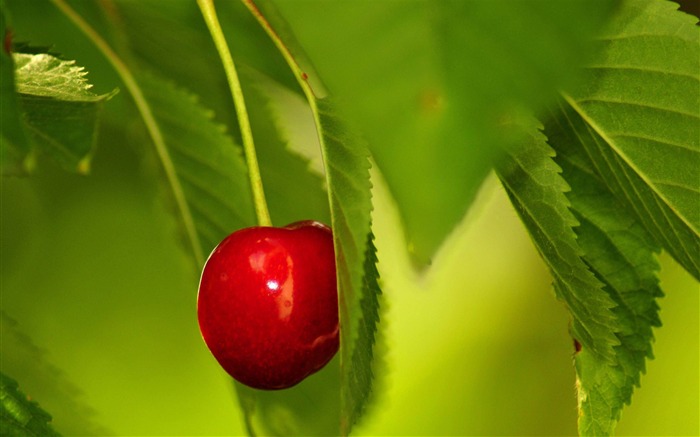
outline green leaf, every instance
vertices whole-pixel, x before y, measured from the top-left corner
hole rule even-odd
[[[620,344],[614,347],[613,362],[606,360],[584,348],[575,355],[579,404],[579,435],[611,435],[618,420],[623,406],[630,403],[634,386],[640,386],[640,375],[645,369],[645,358],[652,358],[652,327],[661,326],[656,301],[662,295],[655,272],[659,269],[655,254],[659,249],[642,226],[608,190],[593,171],[591,165],[586,165],[585,156],[575,156],[582,151],[568,150],[557,155],[557,161],[564,169],[563,174],[572,189],[568,194],[574,212],[580,224],[576,229],[579,244],[584,252],[584,259],[599,280],[605,284],[604,289],[616,305],[612,310],[619,324],[619,331],[615,333]],[[547,133],[551,141],[557,138],[558,132],[548,126]]]
[[[250,74],[254,87],[266,100],[265,104],[269,113],[269,117],[277,130],[281,140],[286,144],[286,148],[290,151],[306,160],[309,168],[312,172],[325,177],[325,170],[323,166],[321,149],[316,130],[313,112],[304,96],[256,71]]]
[[[369,163],[361,148],[363,143],[357,141],[332,111],[328,98],[318,101],[320,126],[326,166],[327,183],[331,199],[332,225],[336,250],[336,263],[338,275],[341,336],[340,360],[331,362],[321,371],[291,389],[279,392],[261,392],[236,384],[251,432],[278,435],[300,434],[309,435],[348,434],[363,412],[372,392],[375,336],[377,331],[380,291],[376,266],[376,256],[369,225],[370,202],[368,173]],[[308,398],[320,398],[322,407],[310,405]],[[365,232],[363,240],[359,239],[360,232]]]
[[[19,107],[19,100],[15,88],[15,66],[11,55],[0,49],[0,158],[2,175],[13,174],[22,174],[28,172],[31,168],[31,146],[29,142],[21,120],[21,113]],[[0,37],[5,38],[10,32],[5,18],[4,3],[0,11]]]
[[[0,418],[0,434],[5,435],[34,437],[53,436],[60,435],[50,426],[51,417],[48,413],[41,409],[37,403],[29,400],[19,389],[17,382],[0,372],[0,405],[1,409]]]
[[[69,433],[79,432],[86,435],[107,435],[114,434],[96,422],[96,412],[85,401],[84,394],[78,386],[74,384],[65,372],[54,365],[51,360],[51,354],[46,350],[36,345],[30,336],[21,330],[18,323],[4,311],[0,311],[0,329],[2,333],[2,338],[0,354],[0,367],[3,371],[24,382],[24,390],[42,397],[42,402],[45,407],[51,409],[58,419],[55,426]],[[4,203],[7,199],[3,198]]]
[[[546,138],[538,131],[539,127],[531,121],[517,122],[522,125],[520,139],[513,139],[518,146],[509,148],[497,168],[497,172],[511,200],[554,278],[554,287],[558,297],[565,302],[573,319],[571,328],[572,334],[584,347],[604,362],[612,362],[614,358],[613,346],[619,345],[619,341],[614,333],[619,330],[618,321],[611,309],[616,304],[603,289],[603,285],[589,269],[582,259],[583,253],[572,228],[579,224],[569,209],[570,204],[563,193],[570,189],[560,174],[560,169],[552,159],[554,153],[546,143]]]
[[[295,386],[284,390],[268,391],[255,390],[235,381],[235,386],[241,406],[245,414],[246,427],[251,435],[272,435],[287,436],[291,435],[320,436],[339,435],[340,411],[340,398],[337,393],[340,383],[340,373],[339,360],[337,356],[320,371],[308,377]]]
[[[90,92],[91,85],[86,81],[84,68],[76,66],[74,61],[61,60],[49,54],[28,54],[18,53],[13,55],[16,68],[15,75],[16,90],[19,95],[20,108],[23,115],[24,127],[39,148],[52,157],[65,169],[82,173],[88,173],[96,135],[98,116],[103,102],[111,97],[114,93],[99,95]]]
[[[379,293],[375,264],[374,251],[371,247],[371,185],[369,179],[369,152],[364,142],[352,132],[339,115],[334,102],[325,92],[325,88],[293,35],[272,5],[265,1],[259,10],[252,2],[246,2],[248,7],[261,25],[276,43],[300,82],[311,108],[322,153],[331,214],[331,226],[333,230],[339,291],[340,345],[340,418],[339,429],[342,434],[348,434],[361,413],[371,391],[374,337],[378,320],[378,300],[373,297]]]
[[[317,100],[316,116],[320,135],[329,194],[336,253],[336,266],[338,274],[341,335],[341,432],[347,435],[358,419],[372,387],[372,365],[374,337],[378,320],[378,302],[376,295],[380,292],[377,280],[376,262],[370,226],[371,201],[368,152],[364,143],[352,134],[338,118],[330,98]]]
[[[229,94],[221,91],[228,86],[217,53],[195,1],[172,1],[166,9],[160,0],[121,0],[111,4],[105,14],[116,14],[119,20],[112,20],[134,60],[163,77],[167,77],[180,86],[184,86],[197,95],[215,112],[215,119],[228,127],[233,137],[237,138],[239,128],[234,116],[235,111]],[[218,15],[232,53],[238,67],[246,66],[262,72],[285,86],[296,86],[285,62],[278,56],[276,48],[239,1],[217,2]]]
[[[240,150],[222,126],[213,121],[213,113],[205,108],[194,95],[152,75],[141,75],[138,79],[147,102],[152,109],[154,117],[167,149],[167,158],[172,162],[179,185],[169,187],[174,191],[180,189],[188,208],[186,214],[192,214],[190,218],[180,217],[184,220],[192,219],[196,232],[193,242],[201,252],[195,258],[199,268],[204,265],[205,258],[221,240],[235,230],[252,225],[255,221],[246,168]]]
[[[542,1],[512,2],[482,0],[458,1],[366,2],[324,2],[321,8],[312,3],[279,2],[279,7],[292,26],[342,110],[352,117],[369,141],[369,146],[399,206],[413,254],[420,263],[427,263],[436,249],[465,213],[479,186],[491,167],[493,157],[504,140],[497,120],[512,107],[526,106],[535,111],[554,99],[559,88],[572,83],[590,48],[589,40],[605,22],[615,3],[606,1]]]
[[[562,108],[556,116],[574,130],[571,139],[584,148],[599,176],[623,204],[635,214],[654,238],[661,245],[696,278],[700,280],[700,209],[698,203],[700,188],[700,32],[696,25],[697,18],[676,11],[677,4],[656,0],[626,0],[600,39],[598,54],[586,69],[585,81],[565,95],[567,106]]]
[[[283,225],[298,221],[312,219],[330,224],[330,213],[322,175],[311,170],[308,156],[296,152],[299,142],[314,148],[320,162],[320,148],[317,139],[312,115],[307,103],[295,93],[259,73],[243,70],[242,79],[248,79],[252,82],[250,86],[243,84],[247,107],[255,140],[258,158],[270,215],[274,224]],[[283,97],[300,99],[303,106],[289,105]],[[290,138],[288,131],[301,131],[297,137]]]
[[[345,415],[341,419],[341,430],[348,435],[354,424],[358,422],[369,404],[375,385],[374,379],[378,359],[376,350],[378,331],[377,327],[380,321],[381,297],[382,293],[379,283],[379,274],[376,266],[377,262],[376,249],[373,242],[374,236],[369,233],[365,257],[362,296],[359,304],[361,309],[362,317],[359,321],[358,334],[353,350],[346,352],[345,359],[347,364],[343,369],[343,376],[346,381],[354,381],[345,387],[341,404]]]

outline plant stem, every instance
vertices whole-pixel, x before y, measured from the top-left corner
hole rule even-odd
[[[215,8],[212,0],[197,0],[198,4],[223,64],[232,96],[240,128],[244,150],[246,158],[257,219],[260,226],[272,226],[263,188],[252,132],[240,81],[236,70],[235,65],[217,17]]]
[[[205,261],[196,227],[182,188],[180,183],[160,129],[151,109],[130,69],[112,49],[109,45],[78,13],[62,0],[51,0],[57,8],[63,12],[94,44],[102,53],[113,67],[131,96],[150,136],[163,167],[167,180],[171,187],[176,204],[181,214],[186,233],[192,247],[194,258],[198,266],[202,266]]]

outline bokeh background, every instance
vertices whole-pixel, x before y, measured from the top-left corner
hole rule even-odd
[[[2,322],[2,371],[18,380],[22,389],[54,416],[55,429],[67,435],[243,435],[243,422],[230,378],[220,369],[199,336],[195,309],[198,275],[179,240],[176,226],[163,195],[157,164],[138,134],[115,127],[130,107],[124,91],[108,103],[90,176],[70,174],[41,159],[34,177],[1,179],[0,255]],[[354,432],[359,435],[576,435],[576,408],[572,360],[573,348],[565,307],[555,299],[547,271],[494,176],[488,177],[470,211],[438,251],[428,269],[417,273],[407,255],[405,238],[395,204],[378,171],[374,171],[374,225],[385,301],[382,323],[382,354],[374,399],[364,419]],[[623,413],[617,435],[698,435],[700,430],[700,320],[699,285],[663,253],[660,276],[666,295],[660,302],[663,328],[656,330],[655,354],[630,405]],[[70,31],[60,36],[66,23],[46,15],[15,15],[17,36],[39,44],[57,44],[56,49],[80,59],[95,83],[114,77],[88,46],[72,45]]]
[[[141,161],[121,143],[103,138],[90,177],[70,175],[48,166],[31,179],[4,179],[2,186],[2,370],[19,381],[24,390],[54,415],[55,428],[69,435],[207,435],[242,434],[244,429],[231,384],[202,343],[196,323],[195,302],[198,276],[176,240],[171,221],[150,181],[139,170]],[[382,184],[375,180],[375,229],[387,308],[384,316],[385,374],[379,375],[377,396],[357,434],[380,435],[432,434],[437,435],[574,435],[576,417],[571,345],[566,311],[554,297],[547,272],[500,187],[492,180],[488,181],[471,213],[441,249],[428,274],[416,275],[406,257],[397,215]],[[651,361],[631,407],[624,411],[617,435],[695,435],[698,429],[699,305],[697,283],[664,255],[660,277],[667,294],[660,302],[664,326],[656,331],[655,360]]]

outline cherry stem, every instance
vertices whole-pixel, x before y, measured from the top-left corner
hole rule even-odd
[[[259,226],[271,226],[272,224],[266,201],[251,128],[241,85],[234,62],[217,16],[213,0],[196,0],[206,23],[223,64],[232,96],[240,128],[244,151],[248,167],[248,171],[257,219]]]

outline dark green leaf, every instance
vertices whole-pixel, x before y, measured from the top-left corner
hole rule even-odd
[[[188,208],[183,214],[191,214],[191,218],[181,217],[183,221],[192,220],[196,230],[195,235],[189,235],[199,254],[194,257],[201,268],[206,257],[222,239],[235,230],[252,225],[255,221],[247,173],[240,149],[225,132],[223,127],[212,120],[213,114],[204,107],[194,95],[152,75],[143,75],[138,78],[146,99],[151,108],[167,149],[167,159],[171,160],[179,186],[170,186],[175,196],[183,195]]]
[[[700,278],[700,209],[697,202],[700,197],[700,31],[696,25],[697,18],[678,12],[675,4],[657,0],[629,0],[624,2],[608,29],[601,36],[599,53],[586,70],[586,81],[565,96],[567,105],[556,115],[562,124],[569,124],[572,131],[569,140],[584,148],[599,176],[621,202],[635,214],[657,241],[696,278]]]
[[[371,202],[368,153],[363,142],[351,134],[339,119],[330,99],[326,97],[317,101],[317,121],[322,145],[331,206],[331,212],[336,252],[336,266],[338,274],[341,333],[341,432],[347,435],[359,418],[372,386],[372,366],[374,339],[378,317],[378,274],[374,266],[376,260],[370,225]]]
[[[107,10],[116,17],[112,22],[124,38],[125,47],[134,60],[196,94],[206,103],[207,107],[215,111],[215,119],[228,127],[234,139],[238,140],[238,125],[234,116],[235,112],[224,73],[216,50],[195,2],[185,1],[170,2],[169,7],[163,8],[161,0],[120,0]],[[261,72],[286,86],[296,86],[287,67],[268,38],[239,1],[227,1],[217,3],[217,13],[236,63],[240,67],[246,66]]]
[[[51,156],[65,169],[82,173],[88,173],[96,135],[98,117],[102,103],[114,94],[97,95],[90,91],[91,85],[86,81],[84,69],[75,65],[75,61],[62,60],[48,54],[25,54],[19,53],[13,55],[16,68],[15,81],[25,128],[39,148]]]
[[[37,403],[29,400],[19,389],[17,382],[0,372],[0,434],[9,436],[46,437],[60,435],[50,426],[51,416],[39,407]]]
[[[523,122],[521,138],[515,142],[519,146],[510,148],[497,167],[498,174],[511,200],[554,278],[554,285],[557,296],[565,302],[573,318],[571,330],[573,335],[583,346],[605,362],[612,362],[614,358],[613,346],[620,344],[615,334],[619,329],[619,323],[611,309],[615,304],[581,258],[583,254],[572,228],[579,224],[569,209],[570,204],[563,193],[570,189],[560,174],[560,169],[552,159],[554,154],[536,125],[530,122]]]
[[[19,174],[26,173],[31,168],[31,147],[22,123],[18,97],[15,88],[15,66],[11,54],[0,49],[0,161],[2,174]],[[6,38],[10,31],[5,18],[4,3],[0,12],[0,37]]]
[[[372,396],[375,384],[374,377],[378,359],[376,350],[378,331],[377,327],[380,321],[381,297],[382,292],[378,282],[379,276],[376,266],[377,262],[376,249],[373,242],[374,236],[370,233],[368,237],[364,268],[363,291],[360,303],[362,317],[359,321],[358,334],[355,346],[346,356],[344,365],[342,369],[344,380],[353,382],[344,388],[341,401],[344,414],[341,424],[341,430],[348,434],[354,424],[358,422],[368,405],[368,400]]]

